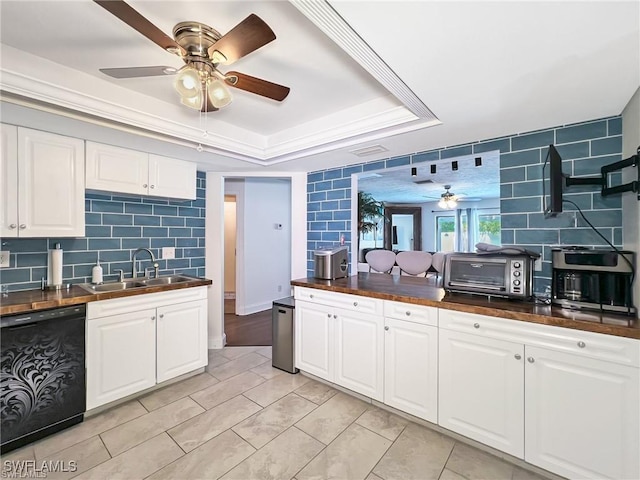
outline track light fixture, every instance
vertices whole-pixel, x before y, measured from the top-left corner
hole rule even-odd
[[[416,167],[412,167],[411,170],[411,175],[412,177],[416,177],[417,175],[417,169]]]

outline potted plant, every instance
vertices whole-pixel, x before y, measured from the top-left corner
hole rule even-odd
[[[371,194],[364,192],[358,192],[358,225],[359,239],[361,239],[364,234],[373,232],[374,236],[374,246],[377,246],[377,231],[379,220],[384,216],[384,203],[376,200]]]

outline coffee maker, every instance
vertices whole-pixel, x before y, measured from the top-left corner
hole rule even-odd
[[[633,273],[635,266],[635,252],[609,250],[589,249],[581,247],[569,247],[552,250],[552,303],[566,308],[579,309],[588,309],[632,315],[636,312],[632,297],[632,289]]]

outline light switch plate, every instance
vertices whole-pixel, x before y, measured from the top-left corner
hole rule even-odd
[[[175,247],[162,247],[162,258],[165,259],[174,259],[175,257]]]
[[[10,267],[10,251],[0,251],[0,268],[3,268]]]

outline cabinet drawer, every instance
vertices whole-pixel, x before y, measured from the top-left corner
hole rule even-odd
[[[434,307],[430,307],[392,301],[384,301],[384,316],[386,317],[418,323],[426,325],[437,326],[438,322],[438,309]]]
[[[87,305],[87,316],[88,320],[108,316],[131,312],[173,304],[205,299],[207,298],[207,287],[203,286],[170,291],[135,295],[130,297],[120,298],[90,302]]]
[[[538,324],[443,309],[441,308],[438,316],[440,328],[517,342],[527,345],[550,348],[555,350],[636,367],[640,367],[640,340],[633,339],[561,327]]]
[[[345,294],[310,288],[300,287],[295,287],[295,291],[294,295],[296,300],[302,300],[331,307],[336,307],[348,310],[381,315],[383,310],[383,301],[381,300],[355,295]]]

